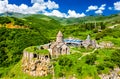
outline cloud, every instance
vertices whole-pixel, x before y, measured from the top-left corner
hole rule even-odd
[[[99,9],[100,10],[95,11],[96,14],[102,14],[103,12],[103,11]]]
[[[49,1],[44,4],[46,5],[48,9],[58,9],[59,7],[60,6],[53,1],[47,0]]]
[[[114,4],[114,9],[116,10],[120,10],[120,1],[116,2]]]
[[[6,12],[6,8],[8,12],[14,12],[26,14],[35,14],[41,12],[45,12],[46,9],[51,10],[58,9],[59,7],[60,6],[53,1],[49,0],[46,2],[43,1],[45,0],[32,0],[30,1],[34,4],[30,7],[29,6],[25,4],[21,4],[20,6],[13,4],[8,4],[8,0],[0,0],[0,13],[2,13]]]
[[[61,13],[61,12],[57,10],[53,10],[51,13],[47,12],[43,13],[48,16],[52,16],[63,17],[67,17],[65,13]]]
[[[86,11],[87,12],[94,10],[97,10],[98,8],[98,6],[95,6],[91,5],[91,7],[90,5]]]
[[[0,0],[0,13],[2,13],[6,12],[6,4],[8,4],[8,1],[6,0],[2,1],[4,0]],[[3,6],[4,6],[4,7],[3,8]]]
[[[42,4],[48,8],[49,9],[58,9],[59,7],[60,6],[53,1],[49,0],[46,2],[43,0],[31,0],[31,3],[35,3]]]
[[[68,17],[67,15],[68,19],[70,17],[75,17],[75,18],[87,16],[83,13],[79,14],[81,13],[77,13],[73,10],[68,10]]]
[[[112,7],[108,7],[109,10],[112,10]]]
[[[59,9],[59,5],[53,1],[49,0],[45,2],[44,0],[31,0],[32,6],[27,6],[29,5],[23,4],[19,5],[19,6],[15,4],[8,4],[8,0],[0,0],[0,13],[3,13],[7,11],[9,12],[13,12],[25,14],[35,14],[40,13],[50,16],[64,17],[67,18],[73,17],[77,18],[78,17],[82,17],[87,16],[83,13],[77,13],[73,10],[68,10],[68,13],[63,13],[56,9]]]
[[[31,0],[31,3],[44,3],[44,0]]]
[[[99,8],[99,10],[105,10],[105,8],[106,4],[102,4]]]
[[[94,12],[97,14],[102,14],[105,9],[106,5],[107,4],[103,4]]]
[[[103,4],[99,7],[95,5],[93,6],[94,5],[89,6],[87,10],[86,11],[86,12],[93,11],[94,10],[96,14],[102,14],[103,12],[104,9],[105,11],[106,4]]]
[[[64,13],[61,13],[61,12],[57,10],[53,10],[52,12],[45,12],[44,14],[48,16],[53,16],[62,17],[69,18],[74,17],[75,18],[87,16],[83,13],[79,14],[81,13],[77,13],[73,10],[68,10],[68,14]]]

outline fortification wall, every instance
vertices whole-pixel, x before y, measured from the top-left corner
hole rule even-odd
[[[25,50],[23,52],[22,64],[22,68],[23,72],[24,72],[30,75],[35,76],[47,76],[48,74],[52,74],[53,72],[53,68],[51,63],[50,65],[50,59],[49,54],[39,54],[35,52],[29,52]],[[39,50],[41,50],[40,48]]]

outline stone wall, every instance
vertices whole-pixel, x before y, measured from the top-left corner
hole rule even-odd
[[[110,41],[104,41],[99,43],[99,48],[111,48],[115,45]]]
[[[26,51],[23,52],[22,64],[22,68],[23,72],[24,72],[30,75],[35,76],[47,76],[48,74],[52,74],[53,72],[53,67],[51,63],[50,64],[50,59],[49,55],[42,55],[36,54],[32,52],[31,53]]]

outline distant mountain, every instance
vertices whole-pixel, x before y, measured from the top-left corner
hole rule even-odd
[[[59,22],[63,25],[68,25],[75,24],[84,23],[88,22],[86,23],[96,22],[94,21],[99,22],[107,22],[115,20],[113,21],[119,21],[120,19],[120,14],[118,13],[119,14],[108,15],[110,16],[98,15],[94,15],[96,16],[92,15],[78,18],[64,18],[53,16],[48,16],[41,14],[25,14],[17,13],[13,13],[7,12],[9,13],[4,13],[0,14],[0,16],[9,16],[13,17],[22,18],[30,16],[41,19],[41,20],[45,20],[48,21],[53,19]]]
[[[30,14],[24,14],[11,12],[6,12],[8,13],[1,13],[0,16],[8,16],[20,18],[26,17],[32,15]]]
[[[70,24],[74,24],[85,23],[83,22],[87,23],[86,22],[90,23],[91,22],[95,22],[95,21],[97,22],[101,22],[106,21],[104,22],[108,21],[112,21],[112,20],[116,21],[120,19],[120,14],[112,14],[114,15],[106,16],[102,15],[90,16],[83,17],[77,18],[61,18],[53,16],[51,16],[52,18],[60,22],[64,25]]]

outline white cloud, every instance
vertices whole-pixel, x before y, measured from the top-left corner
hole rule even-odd
[[[114,4],[114,9],[116,10],[120,10],[120,1],[116,2]]]
[[[49,1],[44,4],[46,5],[48,9],[58,9],[59,7],[60,6],[53,1],[47,0]]]
[[[87,16],[83,13],[79,14],[81,13],[77,13],[73,10],[68,10],[68,14],[62,13],[61,12],[57,10],[53,10],[51,13],[47,12],[43,13],[46,15],[51,16],[63,17],[67,18],[74,17],[75,18]]]
[[[81,13],[77,13],[73,10],[68,10],[68,17],[67,15],[68,19],[70,17],[75,17],[75,18],[87,16],[83,13],[79,14]]]
[[[57,10],[53,10],[51,13],[47,12],[43,13],[48,16],[53,16],[62,17],[66,17],[66,14],[65,13],[61,13],[61,12]]]
[[[8,2],[8,0],[0,0],[0,13],[2,13],[6,12],[7,8],[6,9]]]
[[[88,12],[94,10],[96,14],[102,14],[103,12],[104,9],[105,11],[106,4],[103,4],[99,7],[95,5],[93,6],[94,5],[89,6],[87,10],[85,11]]]
[[[49,16],[66,17],[65,18],[73,17],[77,18],[78,17],[82,17],[87,16],[83,13],[77,13],[73,10],[68,10],[68,13],[63,13],[58,10],[55,10],[59,8],[59,5],[53,1],[49,0],[45,2],[44,0],[31,0],[31,1],[33,4],[31,7],[25,4],[22,4],[18,6],[19,5],[13,4],[8,4],[8,0],[0,0],[0,13],[3,13],[7,11],[9,12],[13,12],[25,14],[37,14],[38,12]],[[52,12],[47,12],[50,11]]]
[[[107,4],[103,4],[94,12],[97,14],[102,14],[103,12],[106,8],[105,9],[106,5]]]
[[[28,6],[24,4],[22,4],[18,7],[25,10],[26,9],[28,9]]]
[[[102,4],[99,8],[99,10],[105,10],[105,8],[106,4]]]
[[[14,4],[12,5],[13,4],[8,4],[7,7],[8,12],[15,12],[25,14],[36,14],[38,12],[44,12],[47,7],[43,6],[43,4],[41,4],[35,3],[35,5],[34,3],[32,7],[28,7],[26,4],[22,4],[19,6],[18,6]]]
[[[8,12],[16,12],[26,14],[35,14],[39,12],[45,12],[46,9],[51,10],[60,8],[58,7],[60,6],[53,1],[48,0],[47,2],[44,2],[44,0],[31,0],[32,3],[33,1],[33,5],[30,7],[25,4],[21,4],[20,6],[13,4],[8,4],[8,0],[0,0],[0,13],[2,13],[6,12],[6,8]]]
[[[95,6],[91,5],[91,7],[90,5],[86,11],[87,12],[94,10],[97,10],[98,8],[98,6]]]
[[[102,14],[103,12],[103,11],[99,9],[100,10],[95,11],[96,14]]]
[[[112,10],[112,7],[108,7],[109,10]]]
[[[33,6],[28,8],[29,11],[29,9],[35,11],[36,12],[40,12],[38,11],[42,12],[47,8],[44,4],[34,3]]]
[[[59,5],[57,4],[53,1],[49,0],[46,2],[43,0],[31,0],[31,3],[37,3],[42,4],[48,8],[49,9],[55,9],[59,8]]]
[[[44,0],[31,0],[31,3],[44,3]]]

